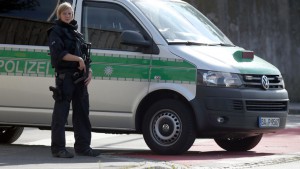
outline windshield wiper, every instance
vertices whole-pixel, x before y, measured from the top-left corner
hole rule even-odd
[[[217,44],[211,44],[208,46],[222,46],[231,47],[235,47],[235,45],[231,44],[219,43]]]
[[[206,46],[210,46],[210,44],[206,43],[193,42],[189,41],[184,41],[186,42],[169,42],[170,45],[184,44],[185,45],[193,45]]]
[[[236,45],[222,43],[212,44],[206,43],[194,42],[190,41],[186,41],[184,42],[169,42],[170,45],[179,45],[177,44],[191,45],[206,46],[224,46],[233,47]]]

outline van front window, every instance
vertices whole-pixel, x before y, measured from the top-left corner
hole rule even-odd
[[[196,9],[192,6],[182,1],[149,1],[133,0],[134,4],[140,9],[153,24],[157,28],[168,43],[182,43],[205,44],[211,45],[218,44],[224,44],[233,45],[231,41],[212,23],[202,14]]]

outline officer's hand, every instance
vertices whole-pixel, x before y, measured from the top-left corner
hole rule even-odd
[[[78,69],[82,71],[83,70],[85,74],[86,72],[86,67],[84,61],[81,57],[77,57],[79,58],[79,65]]]
[[[91,81],[92,77],[92,71],[89,71],[88,76],[85,80],[85,85],[88,86]]]

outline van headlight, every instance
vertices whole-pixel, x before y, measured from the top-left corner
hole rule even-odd
[[[240,87],[242,84],[242,82],[238,74],[231,73],[225,72],[212,71],[202,70],[198,70],[198,83],[199,85],[221,87]]]

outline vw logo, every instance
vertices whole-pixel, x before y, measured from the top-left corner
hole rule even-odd
[[[262,86],[265,90],[269,89],[269,81],[267,77],[268,76],[263,75],[261,79]]]

